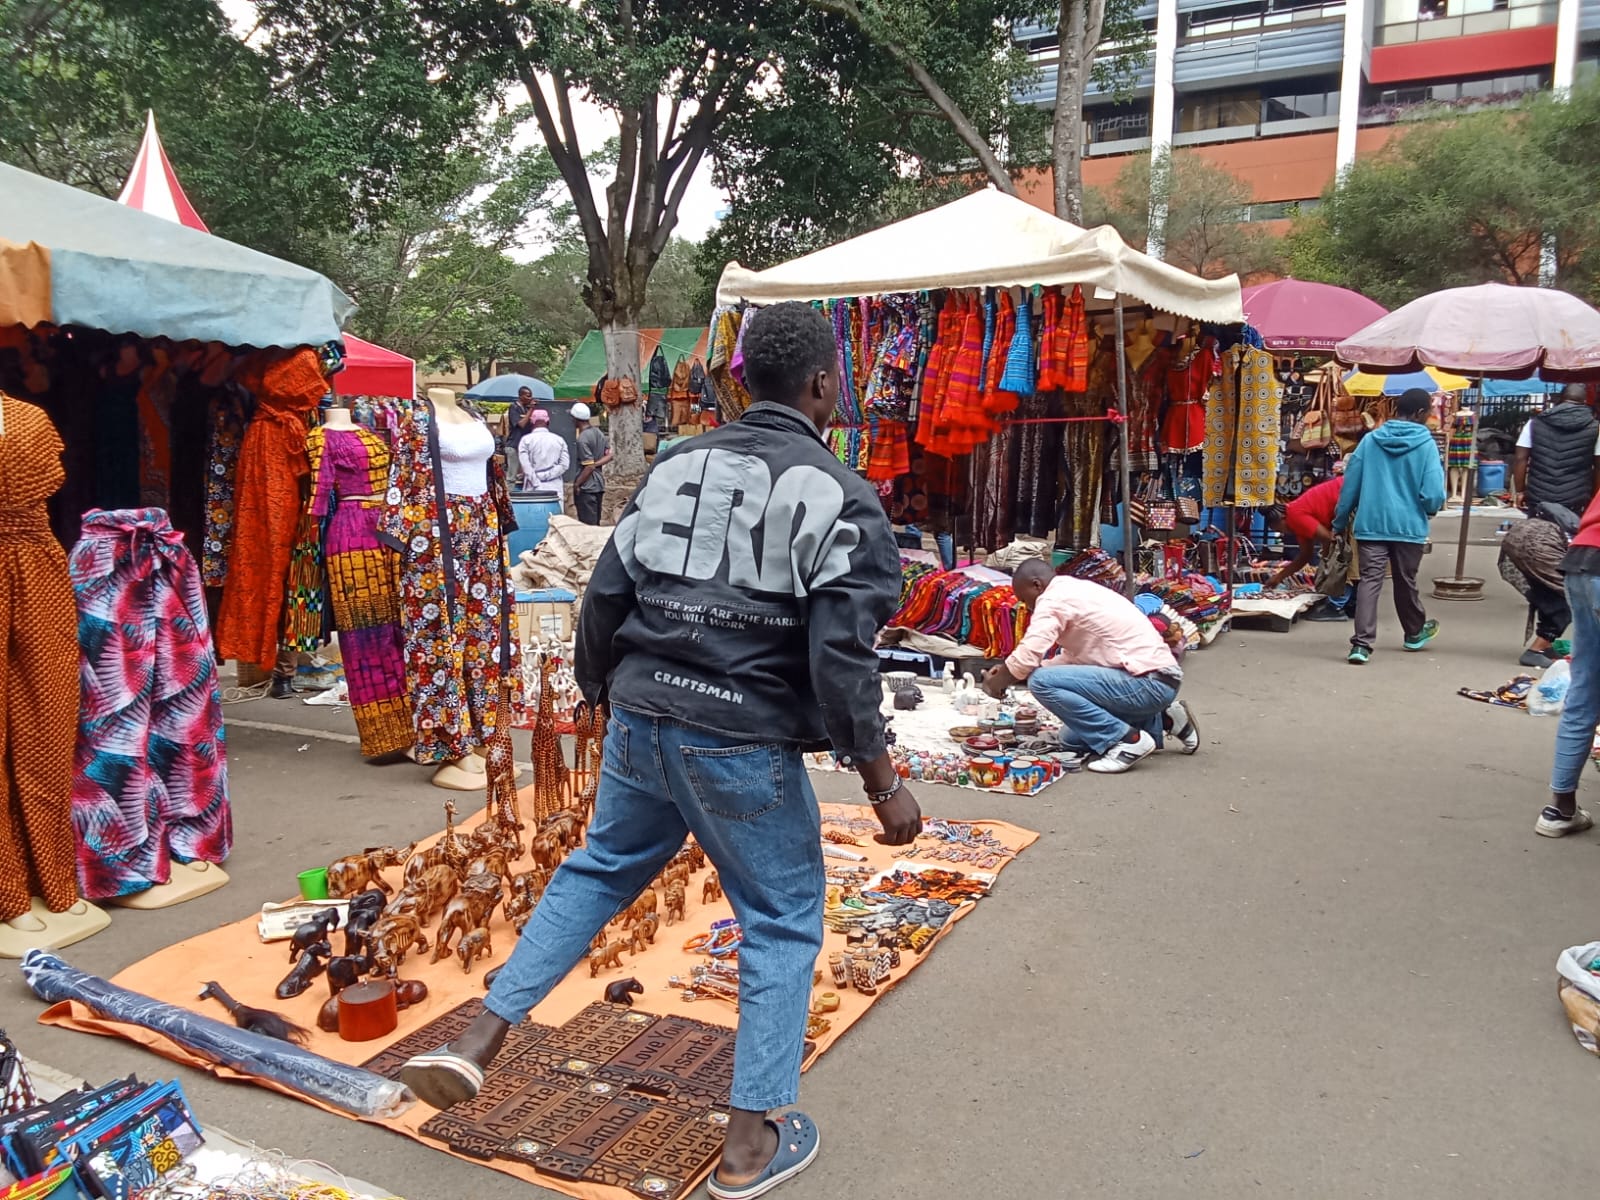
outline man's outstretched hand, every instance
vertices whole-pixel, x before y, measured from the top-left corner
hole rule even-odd
[[[881,844],[894,846],[910,844],[920,834],[922,827],[922,816],[920,807],[909,785],[903,783],[895,795],[882,804],[874,807],[874,814],[883,828],[883,833],[873,835],[875,841]]]

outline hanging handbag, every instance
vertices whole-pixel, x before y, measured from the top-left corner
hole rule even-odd
[[[1147,530],[1166,533],[1173,531],[1177,524],[1177,511],[1175,502],[1161,497],[1161,487],[1158,478],[1152,477],[1146,486],[1144,499],[1145,517],[1143,524]]]
[[[1192,525],[1200,521],[1201,511],[1199,501],[1195,498],[1180,496],[1174,502],[1177,523],[1188,525]]]
[[[1304,412],[1296,419],[1291,427],[1288,449],[1295,453],[1307,453],[1325,448],[1333,439],[1333,427],[1328,406],[1333,401],[1325,378]]]
[[[1366,431],[1360,399],[1346,391],[1341,382],[1335,382],[1332,372],[1328,372],[1324,382],[1332,393],[1331,405],[1333,433],[1339,438],[1357,438]]]
[[[1349,575],[1354,559],[1354,547],[1351,533],[1347,529],[1344,533],[1336,535],[1331,544],[1324,549],[1314,580],[1314,590],[1322,595],[1333,597],[1343,595],[1349,586]]]
[[[4,1030],[0,1028],[0,1115],[8,1115],[37,1106],[39,1102],[22,1059],[15,1045]]]

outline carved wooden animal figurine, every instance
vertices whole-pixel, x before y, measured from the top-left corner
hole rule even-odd
[[[606,945],[608,940],[606,932],[603,928],[595,936],[591,943],[591,953],[601,949]]]
[[[436,844],[427,850],[415,853],[405,862],[404,881],[408,886],[427,871],[436,867],[447,865],[446,848],[441,844]]]
[[[607,985],[604,991],[604,998],[606,1002],[631,1007],[633,994],[643,994],[644,988],[637,979],[630,977],[625,979],[614,981]]]
[[[362,953],[365,945],[365,936],[372,925],[382,916],[387,896],[382,890],[374,889],[362,892],[350,900],[345,925],[345,954],[349,956]]]
[[[492,952],[489,929],[479,926],[463,936],[457,951],[464,973],[470,973],[474,959],[491,956]]]
[[[537,866],[552,872],[559,866],[565,855],[561,842],[555,835],[544,831],[530,840],[529,855]]]
[[[395,984],[397,1008],[402,1010],[419,1003],[426,999],[428,995],[428,989],[427,984],[419,980],[402,980],[396,979]]]
[[[469,864],[467,871],[468,877],[480,874],[490,874],[509,879],[511,875],[508,865],[508,858],[503,848],[495,847],[486,851],[480,852]]]
[[[687,885],[690,878],[690,869],[687,861],[675,861],[668,864],[661,874],[663,884],[669,886],[674,882]]]
[[[325,971],[328,960],[332,957],[331,945],[325,941],[320,941],[304,948],[304,952],[286,977],[277,986],[275,995],[280,999],[287,1000],[303,994],[311,985],[313,979]]]
[[[627,928],[626,933],[630,954],[636,956],[644,951],[648,945],[643,924],[639,923]]]
[[[656,913],[658,901],[654,887],[647,887],[635,901],[616,918],[624,927],[634,924],[646,915]]]
[[[426,923],[435,913],[439,912],[460,889],[460,879],[448,865],[440,865],[423,872],[416,880],[408,882],[407,890],[428,897],[427,915],[419,916],[419,922]]]
[[[339,910],[332,908],[317,911],[309,920],[299,924],[291,938],[289,949],[289,961],[293,964],[310,945],[328,940],[331,930],[337,927],[340,919]]]
[[[723,890],[720,884],[720,878],[718,873],[714,871],[704,881],[702,892],[702,904],[708,904],[723,898]]]
[[[440,961],[450,953],[449,944],[458,932],[463,936],[481,926],[486,926],[493,909],[498,905],[503,897],[503,889],[498,878],[491,875],[473,875],[466,880],[460,893],[447,904],[436,935],[437,944],[433,961]]]
[[[381,874],[384,868],[400,866],[415,850],[415,842],[403,851],[393,846],[371,847],[360,854],[347,856],[331,864],[328,869],[329,895],[335,898],[350,896],[370,886],[375,886],[388,895],[392,890]]]
[[[581,844],[584,822],[581,814],[571,809],[561,809],[547,818],[541,828],[541,833],[548,834],[557,839],[564,850],[569,851]]]
[[[338,1033],[338,999],[335,995],[329,997],[323,1004],[319,1010],[317,1021],[318,1028],[327,1033]]]
[[[531,915],[542,891],[542,885],[537,884],[533,872],[522,872],[510,880],[509,893],[504,903],[503,914],[519,936]]]
[[[653,944],[660,922],[660,916],[654,912],[645,914],[628,928],[642,931],[646,944]]]
[[[665,894],[665,921],[668,926],[685,919],[686,909],[686,895],[684,885],[680,882],[675,881],[668,885]]]
[[[369,931],[367,939],[374,967],[392,978],[412,948],[419,953],[427,952],[429,946],[420,926],[413,918],[406,916],[384,916]]]
[[[472,855],[472,849],[466,838],[455,829],[454,820],[456,809],[454,802],[447,800],[444,805],[446,816],[446,829],[437,846],[442,850],[445,862],[459,873],[464,871]]]
[[[334,957],[327,963],[327,975],[330,994],[335,995],[346,987],[352,986],[372,969],[372,960],[368,955],[345,956]]]
[[[591,953],[589,959],[591,978],[596,977],[601,970],[614,967],[620,969],[622,966],[621,955],[627,944],[620,939],[609,943]]]
[[[416,920],[419,925],[425,925],[433,915],[435,909],[427,895],[408,888],[401,891],[384,910],[386,915],[400,915],[409,916]]]
[[[708,864],[703,848],[691,838],[679,853],[684,855],[692,871],[702,870]]]

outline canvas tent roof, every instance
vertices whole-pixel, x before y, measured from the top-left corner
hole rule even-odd
[[[351,300],[328,279],[314,271],[0,162],[0,325],[49,322],[176,340],[216,341],[232,346],[316,346],[339,337],[342,320],[355,308]]]
[[[786,300],[816,300],[940,288],[1077,284],[1185,317],[1221,324],[1243,321],[1238,276],[1208,281],[1129,248],[1111,226],[1083,230],[1012,196],[988,189],[764,271],[754,272],[733,263],[726,266],[718,286],[718,302],[768,304]]]
[[[606,357],[603,334],[598,331],[590,331],[574,352],[561,375],[553,387],[556,400],[584,400],[591,397],[594,385],[606,372]],[[640,330],[640,353],[639,376],[642,387],[647,375],[648,365],[658,344],[663,348],[670,367],[675,367],[680,357],[705,362],[707,329],[702,326],[685,328],[645,328]]]

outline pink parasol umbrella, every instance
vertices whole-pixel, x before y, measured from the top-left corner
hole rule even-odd
[[[1415,300],[1339,343],[1334,352],[1340,361],[1378,372],[1435,367],[1468,376],[1522,378],[1537,370],[1544,379],[1557,382],[1600,378],[1600,312],[1570,294],[1553,289],[1489,284],[1444,290]],[[1434,597],[1452,600],[1482,600],[1483,579],[1464,575],[1476,474],[1475,462],[1468,470],[1454,576],[1435,578]]]
[[[1334,350],[1339,361],[1380,373],[1433,367],[1480,378],[1523,378],[1537,368],[1542,378],[1558,383],[1600,378],[1600,313],[1583,301],[1559,290],[1488,283],[1472,287],[1448,289],[1417,299],[1342,340]]]
[[[1245,288],[1242,294],[1242,305],[1247,321],[1261,333],[1266,349],[1273,351],[1304,351],[1330,353],[1338,342],[1384,316],[1387,310],[1357,292],[1327,284],[1285,279]]]

